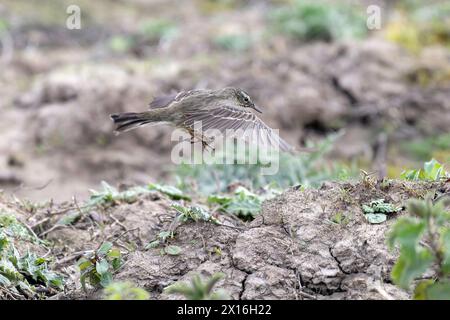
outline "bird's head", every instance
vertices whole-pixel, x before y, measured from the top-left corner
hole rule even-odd
[[[260,113],[262,113],[261,109],[256,106],[247,92],[239,88],[226,88],[222,90],[224,90],[226,95],[234,100],[237,104],[238,105],[244,108],[251,108],[255,110]]]

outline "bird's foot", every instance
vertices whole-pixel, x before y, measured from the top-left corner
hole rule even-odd
[[[205,136],[203,136],[201,137],[202,147],[202,151],[203,151],[208,148],[211,150],[209,151],[215,151],[215,147],[213,146],[214,138]]]

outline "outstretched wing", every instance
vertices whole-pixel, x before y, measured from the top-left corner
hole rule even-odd
[[[252,112],[240,107],[236,107],[227,105],[223,105],[212,109],[199,109],[190,111],[185,113],[185,117],[182,124],[186,127],[194,128],[194,124],[199,123],[203,131],[210,129],[214,129],[218,130],[222,133],[232,134],[231,130],[238,133],[239,137],[243,138],[250,137],[253,141],[256,137],[256,142],[261,145],[276,147],[283,151],[293,152],[294,148],[281,138],[273,129],[268,126]]]
[[[159,108],[163,108],[167,107],[174,102],[177,102],[182,100],[182,99],[187,97],[204,91],[204,90],[199,89],[197,90],[181,91],[181,92],[168,95],[160,96],[155,97],[149,105],[149,108],[152,109]]]

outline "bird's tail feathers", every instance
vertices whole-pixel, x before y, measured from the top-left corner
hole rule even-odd
[[[153,122],[144,111],[143,113],[125,112],[127,113],[122,113],[114,114],[110,115],[111,118],[116,126],[114,132],[117,134],[128,131],[147,124]]]

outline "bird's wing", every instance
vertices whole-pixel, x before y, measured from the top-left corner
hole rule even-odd
[[[149,105],[149,109],[162,108],[168,107],[171,103],[181,101],[182,99],[187,97],[201,92],[205,90],[190,90],[188,91],[181,91],[181,92],[168,95],[160,96],[155,97]]]
[[[241,137],[249,137],[252,139],[257,139],[256,143],[276,147],[283,151],[293,152],[294,148],[281,138],[273,129],[268,126],[252,112],[240,107],[222,105],[212,109],[203,109],[193,110],[186,113],[183,124],[185,126],[193,128],[195,123],[201,123],[202,132],[211,129],[216,129],[223,133],[224,133],[228,130],[234,130]]]

